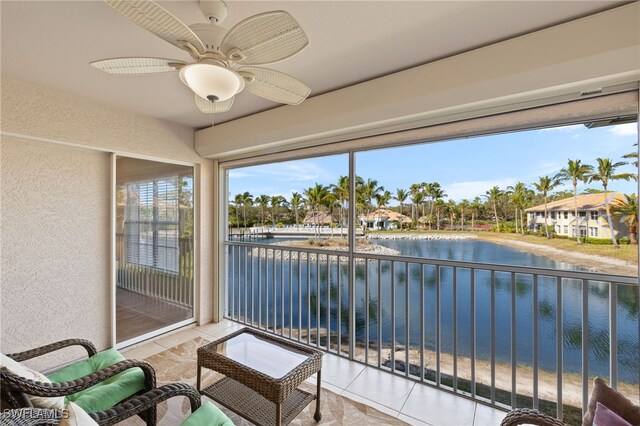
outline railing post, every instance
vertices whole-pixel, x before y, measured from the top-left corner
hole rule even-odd
[[[617,389],[618,380],[617,351],[617,284],[613,282],[609,282],[609,329],[610,351],[610,385],[613,389]]]
[[[349,320],[348,324],[349,328],[348,334],[349,344],[349,359],[353,361],[355,357],[356,323],[356,308],[355,304],[356,288],[356,274],[354,254],[356,243],[356,214],[355,210],[356,190],[356,174],[355,170],[356,164],[354,151],[349,151],[349,207],[348,211],[349,217],[349,225],[348,229],[349,243],[348,257],[349,279]]]

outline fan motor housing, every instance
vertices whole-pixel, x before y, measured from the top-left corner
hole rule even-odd
[[[227,29],[213,24],[203,24],[194,24],[189,27],[199,38],[205,46],[208,52],[220,52],[220,46],[224,37],[227,32]]]

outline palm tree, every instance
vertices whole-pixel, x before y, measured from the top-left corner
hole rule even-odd
[[[562,182],[556,177],[542,176],[544,177],[540,177],[538,182],[533,184],[536,190],[542,194],[544,199],[544,215],[545,233],[547,238],[550,238],[547,222],[547,205],[548,195],[550,191],[551,191]]]
[[[321,206],[325,205],[327,199],[329,195],[329,192],[327,187],[317,183],[313,186],[305,190],[305,193],[307,204],[315,221],[317,236],[319,236],[319,222],[318,213]]]
[[[414,220],[418,221],[417,216],[419,216],[418,210],[418,206],[424,202],[425,197],[424,192],[420,191],[419,191],[412,193],[411,198],[412,202],[415,206],[415,211],[416,219]]]
[[[433,214],[434,205],[442,205],[442,203],[438,203],[445,197],[447,197],[447,195],[441,187],[438,182],[434,182],[430,184],[431,208],[429,216],[429,229],[431,229],[431,222]],[[439,213],[440,212],[436,211],[436,217],[437,227],[439,230]]]
[[[386,207],[389,202],[393,197],[390,191],[386,190],[385,191],[377,194],[375,198],[376,198],[376,203],[378,208],[381,208]]]
[[[614,248],[618,248],[618,244],[616,239],[611,216],[608,199],[608,187],[609,181],[616,180],[624,180],[637,179],[636,175],[632,173],[624,173],[616,174],[614,170],[628,163],[624,162],[619,162],[613,163],[609,158],[597,158],[597,170],[592,173],[589,178],[589,182],[597,181],[601,181],[604,191],[604,201],[608,224],[609,227]]]
[[[363,194],[366,206],[367,206],[367,215],[372,207],[372,202],[383,190],[384,192],[384,187],[378,185],[378,181],[374,179],[367,179],[363,186]]]
[[[562,168],[558,174],[554,177],[562,181],[571,181],[573,186],[574,204],[575,230],[577,243],[580,244],[580,234],[579,230],[580,228],[578,212],[577,191],[578,182],[586,182],[593,170],[593,166],[582,164],[579,159],[573,160],[568,159],[567,167]]]
[[[240,223],[239,218],[239,214],[240,206],[242,205],[243,201],[242,194],[237,194],[234,198],[233,205],[234,203],[235,209],[236,221],[236,225],[239,229]]]
[[[295,224],[298,225],[299,223],[299,219],[298,221],[299,216],[298,211],[299,207],[304,201],[303,197],[297,192],[293,192],[291,197],[290,204],[294,211],[295,220]]]
[[[486,191],[486,194],[484,195],[491,204],[493,209],[497,232],[500,232],[500,225],[497,210],[497,205],[498,201],[502,198],[504,192],[500,190],[498,186],[493,186],[490,190]]]
[[[613,214],[621,216],[620,221],[627,224],[629,228],[629,236],[631,244],[636,245],[638,244],[638,222],[639,224],[638,215],[638,202],[637,197],[634,193],[630,195],[625,195],[625,200],[619,200],[612,204],[611,209]]]
[[[396,190],[396,194],[394,198],[396,200],[400,203],[400,214],[403,214],[403,206],[409,195],[409,194],[406,190],[399,188]]]
[[[349,200],[349,180],[348,176],[340,176],[337,185],[333,184],[329,185],[329,189],[330,189],[333,195],[339,204],[340,212],[340,233],[342,238],[345,224],[344,212],[346,208],[346,204]]]
[[[470,206],[471,212],[471,230],[473,231],[476,216],[479,215],[482,210],[482,204],[480,200],[480,197],[475,197]]]
[[[424,190],[425,196],[429,201],[430,209],[428,217],[429,230],[431,230],[433,217],[433,213],[436,200],[441,192],[442,193],[441,197],[444,196],[444,192],[443,192],[439,183],[437,182],[430,183],[422,183]],[[424,211],[423,214],[424,217]]]
[[[633,152],[623,155],[623,158],[628,159],[634,159],[634,161],[632,163],[633,166],[637,168],[639,164],[638,159],[638,153],[637,151],[633,151]],[[636,143],[632,146],[637,146],[638,144]]]
[[[522,220],[522,212],[525,202],[525,194],[527,190],[526,185],[522,182],[518,182],[513,186],[506,187],[510,195],[510,199],[511,203],[515,206],[515,232],[518,233],[518,216],[520,212],[520,227],[524,235],[524,224]]]
[[[465,214],[470,208],[470,204],[469,200],[465,199],[463,199],[458,205],[458,207],[460,212],[461,226],[461,230],[464,231],[464,226]]]
[[[265,208],[267,208],[270,200],[272,198],[267,195],[261,195],[257,197],[256,196],[255,202],[260,206],[261,210],[261,226],[264,226],[265,218]]]
[[[453,230],[456,215],[457,211],[457,206],[454,200],[450,200],[446,203],[445,208],[447,214],[448,214],[450,221],[450,230]]]
[[[424,195],[424,200],[422,204],[422,215],[420,216],[425,216],[425,206],[429,200],[430,190],[432,183],[423,182],[419,184],[419,186]]]
[[[446,206],[445,202],[441,199],[435,199],[434,203],[435,205],[436,228],[436,230],[440,230],[440,223],[441,213],[445,211],[446,210]]]
[[[411,184],[410,187],[410,192],[412,204],[411,217],[414,222],[417,220],[416,217],[418,213],[417,210],[419,202],[421,204],[424,199],[424,194],[419,184]]]
[[[247,225],[246,206],[249,205],[249,207],[252,207],[253,203],[253,197],[249,192],[245,192],[241,195],[243,209],[243,213],[244,227],[246,229]]]
[[[272,224],[275,228],[276,224],[276,208],[280,207],[282,204],[286,202],[286,200],[283,196],[279,195],[278,195],[271,197],[272,219]]]

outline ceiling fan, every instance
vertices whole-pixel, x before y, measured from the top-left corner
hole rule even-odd
[[[188,26],[152,0],[104,0],[107,4],[142,28],[189,53],[195,62],[189,63],[179,60],[143,57],[127,57],[106,59],[90,62],[93,67],[111,74],[130,75],[179,71],[180,80],[194,92],[196,105],[203,113],[218,113],[227,111],[231,108],[235,95],[245,89],[257,95],[276,102],[295,105],[300,103],[310,94],[310,90],[305,84],[286,74],[275,70],[256,66],[284,60],[298,53],[308,45],[308,38],[296,20],[286,11],[273,11],[255,15],[243,20],[228,30],[219,25],[227,15],[227,6],[222,0],[200,0],[200,7],[210,24],[200,23]]]

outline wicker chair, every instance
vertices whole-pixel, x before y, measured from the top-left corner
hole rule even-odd
[[[524,424],[531,424],[541,426],[564,426],[563,422],[555,418],[540,412],[534,409],[521,408],[510,411],[502,421],[500,426],[514,426]]]
[[[88,413],[101,425],[111,425],[137,414],[149,425],[155,425],[157,421],[156,403],[176,395],[189,396],[193,410],[200,406],[200,397],[192,387],[182,384],[167,385],[156,389],[156,381],[155,372],[152,366],[144,361],[130,360],[125,360],[76,380],[58,383],[43,383],[27,379],[12,373],[4,368],[0,369],[0,408],[4,410],[11,409],[27,408],[32,406],[26,395],[49,397],[57,397],[70,395],[86,389],[131,368],[141,368],[144,374],[144,388],[130,398],[103,412]],[[7,355],[14,360],[20,362],[72,346],[81,346],[85,348],[89,357],[98,354],[95,347],[90,341],[79,339],[69,339],[26,351]]]
[[[105,411],[88,413],[99,425],[113,425],[135,415],[139,415],[155,408],[161,402],[176,396],[184,396],[189,399],[192,413],[196,411],[201,405],[201,398],[196,389],[189,385],[182,383],[175,383],[162,386],[134,397]],[[0,413],[0,426],[6,425],[17,426],[53,426],[58,425],[63,414],[57,410],[29,408],[22,408],[17,410],[6,410]],[[19,412],[27,410],[27,414]]]

